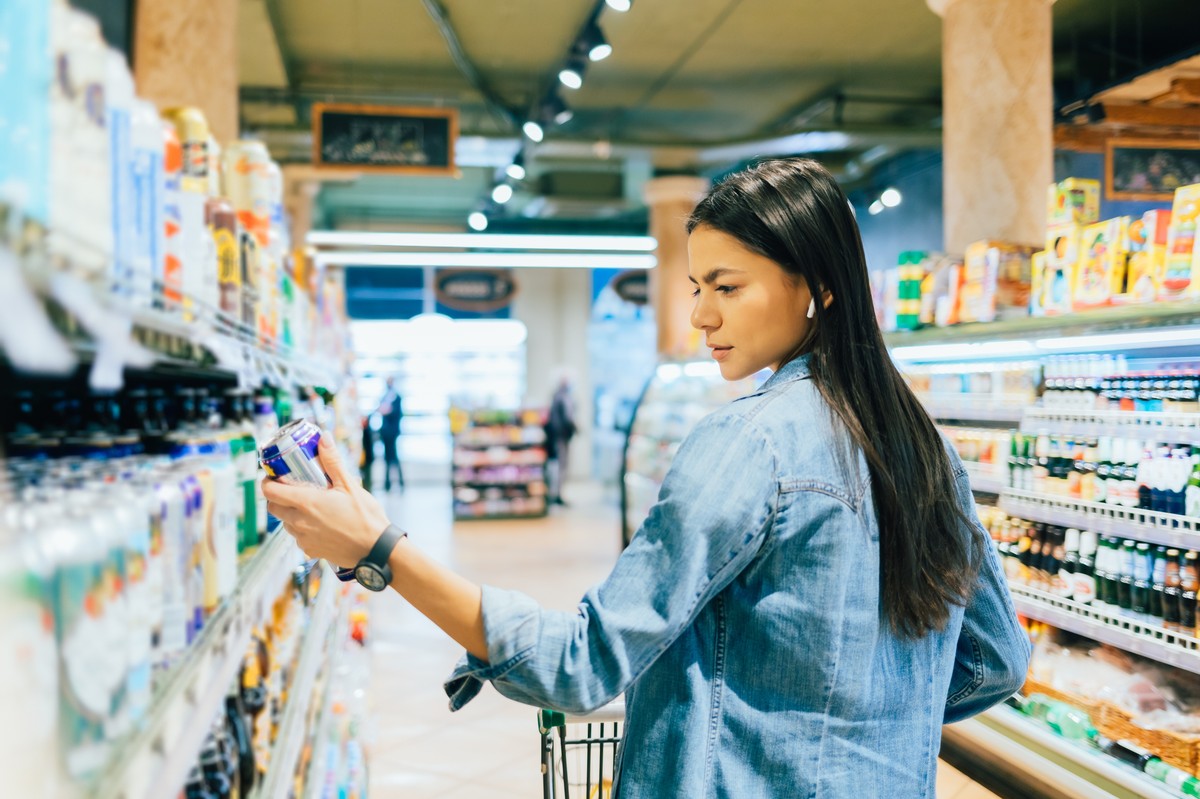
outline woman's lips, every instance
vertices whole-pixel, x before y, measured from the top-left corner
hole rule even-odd
[[[712,349],[712,357],[719,362],[724,360],[728,356],[732,349],[732,347],[718,347],[714,346]]]

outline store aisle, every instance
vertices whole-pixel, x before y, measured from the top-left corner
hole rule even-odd
[[[489,686],[461,712],[450,714],[441,684],[462,650],[391,591],[372,600],[372,629],[375,638],[370,702],[375,711],[370,747],[371,799],[464,799],[487,796],[497,799],[535,799],[542,795],[535,710],[502,698]],[[387,496],[389,513],[427,551],[473,580],[525,591],[549,608],[571,610],[588,587],[604,577],[619,553],[619,513],[603,499],[599,486],[576,485],[566,494],[572,504],[542,520],[462,523],[452,527],[450,487],[419,485],[402,494]],[[939,768],[938,799],[996,799],[994,795],[944,763]]]

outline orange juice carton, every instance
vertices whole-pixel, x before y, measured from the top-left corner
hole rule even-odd
[[[1049,186],[1047,198],[1047,217],[1048,225],[1076,224],[1085,225],[1099,221],[1100,185],[1098,180],[1075,178],[1069,178]]]
[[[1168,210],[1151,210],[1130,222],[1128,234],[1129,256],[1124,292],[1113,299],[1117,303],[1128,304],[1153,302],[1158,292],[1163,268],[1165,263],[1167,236],[1172,212]]]
[[[1196,231],[1200,209],[1200,183],[1176,189],[1168,233],[1164,265],[1157,298],[1165,300],[1183,299],[1200,295],[1200,263],[1196,246]]]
[[[959,318],[960,322],[989,322],[999,319],[1028,315],[1031,284],[1030,258],[1035,248],[1008,243],[985,240],[968,245],[964,258],[964,275],[961,289]]]
[[[1045,315],[1053,315],[1072,312],[1072,293],[1080,252],[1080,243],[1082,239],[1083,226],[1076,224],[1050,226],[1047,232],[1046,257],[1042,290],[1042,305]]]
[[[1121,293],[1125,283],[1128,254],[1128,230],[1131,218],[1126,215],[1083,227],[1080,249],[1080,260],[1075,274],[1072,302],[1073,309],[1080,310],[1111,305],[1115,296]]]

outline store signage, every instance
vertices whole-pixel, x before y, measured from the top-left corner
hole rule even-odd
[[[433,175],[458,176],[454,153],[458,130],[457,110],[448,108],[421,108],[344,104],[314,103],[312,110],[313,144],[313,163],[320,166],[344,168],[361,171]]]
[[[510,305],[517,292],[517,285],[510,272],[503,270],[439,270],[435,282],[436,302],[456,310],[476,312],[491,312]]]
[[[629,270],[617,275],[612,282],[613,290],[625,301],[638,305],[646,305],[649,299],[648,273],[643,270]]]

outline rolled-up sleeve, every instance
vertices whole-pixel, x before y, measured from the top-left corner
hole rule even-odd
[[[704,419],[682,445],[662,487],[658,501],[606,580],[586,593],[575,613],[546,611],[525,594],[484,586],[481,602],[489,662],[465,655],[444,685],[454,711],[478,694],[484,681],[491,681],[500,693],[519,702],[571,712],[589,712],[618,696],[654,662],[694,620],[701,609],[753,560],[773,524],[778,495],[777,461],[768,440],[751,421],[726,411]]]

